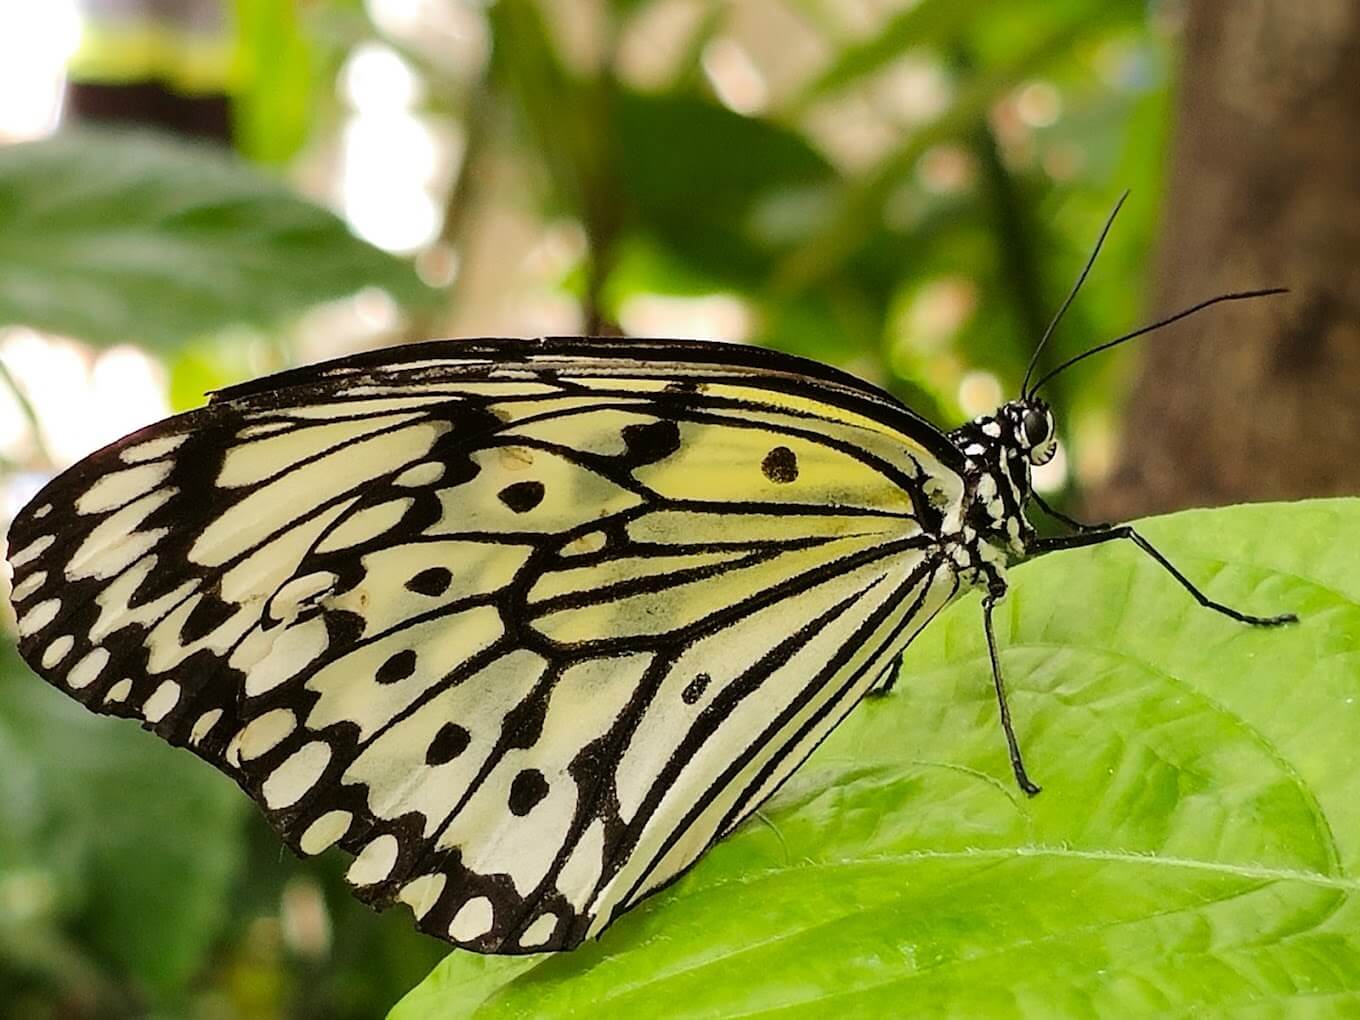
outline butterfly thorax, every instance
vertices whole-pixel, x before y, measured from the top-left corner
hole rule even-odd
[[[1032,492],[1031,468],[1049,461],[1055,451],[1055,433],[1050,410],[1038,400],[1017,400],[1004,405],[992,414],[980,416],[948,433],[950,439],[965,457],[962,474],[964,483],[963,507],[954,555],[965,581],[984,586],[1003,577],[1006,563],[1023,558],[1035,532],[1024,513]]]

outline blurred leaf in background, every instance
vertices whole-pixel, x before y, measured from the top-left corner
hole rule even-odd
[[[207,146],[175,142],[162,137],[106,132],[69,132],[51,140],[0,148],[0,321],[20,323],[102,344],[132,341],[167,349],[229,326],[276,327],[286,316],[370,286],[383,288],[404,304],[431,299],[409,265],[354,239],[341,221],[263,174]]]
[[[23,1001],[25,985],[45,981],[66,985],[64,995],[98,1001],[121,972],[134,975],[154,999],[176,995],[198,974],[228,914],[228,897],[241,865],[241,823],[245,810],[233,785],[163,745],[111,720],[95,717],[59,693],[32,680],[10,646],[0,660],[0,910],[0,984],[9,985],[6,1002]]]

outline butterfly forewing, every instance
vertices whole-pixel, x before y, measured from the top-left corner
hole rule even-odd
[[[940,517],[963,498],[951,447],[937,432],[875,391],[797,360],[712,344],[566,341],[438,343],[378,352],[226,391],[204,408],[156,425],[95,454],[54,481],[16,518],[10,535],[21,653],[45,678],[98,712],[132,717],[234,776],[296,851],[313,855],[336,843],[355,857],[348,877],[370,903],[407,902],[424,931],[479,951],[520,952],[569,948],[682,871],[769,795],[864,693],[903,645],[957,590],[956,574],[936,545]]]

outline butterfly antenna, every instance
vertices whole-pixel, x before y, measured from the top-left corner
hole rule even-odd
[[[1270,288],[1265,289],[1223,294],[1206,300],[1170,316],[1134,331],[1098,345],[1062,363],[1042,377],[1029,391],[1030,397],[1058,374],[1089,357],[1160,329],[1217,304],[1288,293],[1288,288]]]
[[[1047,343],[1083,285],[1093,266],[1120,210],[1131,193],[1126,189],[1116,203],[1109,215],[1090,255],[1084,267],[1071,290],[1044,332],[1031,357],[1022,384],[1021,397],[1031,396],[1033,391],[1029,389],[1029,382],[1037,366],[1040,357]]]

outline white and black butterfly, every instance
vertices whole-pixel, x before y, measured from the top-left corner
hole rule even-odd
[[[347,878],[376,907],[407,902],[423,931],[479,952],[520,953],[571,948],[688,868],[708,846],[743,822],[889,670],[913,636],[964,589],[982,587],[994,677],[1016,778],[1031,793],[1006,710],[990,621],[1009,561],[1053,549],[1132,538],[1204,604],[1248,623],[1271,624],[1209,601],[1131,528],[1100,526],[1045,540],[1026,521],[1031,468],[1053,455],[1054,418],[1034,391],[947,434],[870,385],[815,363],[751,347],[685,341],[561,339],[441,341],[380,351],[284,373],[217,393],[206,407],[155,424],[92,455],[52,481],[13,521],[9,543],[22,656],[48,681],[99,713],[128,716],[228,773],[258,803],[292,849],[314,855],[336,844],[355,857]]]

